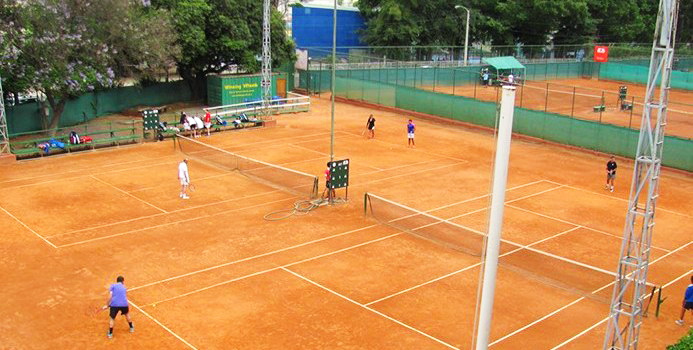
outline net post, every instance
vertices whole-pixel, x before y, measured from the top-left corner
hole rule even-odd
[[[364,216],[367,216],[367,206],[368,198],[368,194],[366,191],[364,194]]]

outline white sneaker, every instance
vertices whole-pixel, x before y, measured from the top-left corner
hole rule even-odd
[[[614,192],[614,187],[613,186],[610,188],[610,192]]]
[[[684,325],[684,321],[682,320],[676,320],[675,323],[680,326],[683,326]]]
[[[189,199],[190,197],[186,195],[184,195],[180,198],[185,199]]]
[[[183,193],[179,194],[179,198],[183,198],[183,194],[181,194]]]

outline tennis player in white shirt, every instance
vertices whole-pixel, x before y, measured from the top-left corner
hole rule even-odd
[[[178,168],[178,178],[180,182],[181,186],[181,192],[179,197],[183,199],[189,199],[189,196],[187,194],[187,190],[190,183],[189,173],[187,164],[188,160],[185,159],[179,163]]]

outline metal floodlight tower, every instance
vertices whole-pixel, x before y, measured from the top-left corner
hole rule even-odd
[[[7,122],[4,103],[4,96],[2,86],[2,79],[0,76],[0,156],[10,153],[9,139],[9,135],[7,126]]]
[[[656,205],[666,122],[668,98],[675,43],[678,8],[678,0],[660,0],[659,9],[652,51],[643,113],[636,155],[628,209],[625,225],[616,280],[614,286],[608,321],[603,346],[604,350],[637,350],[646,297],[646,283],[653,230]],[[659,79],[659,91],[656,91]]]
[[[262,94],[263,108],[266,114],[269,114],[269,109],[272,97],[271,90],[272,69],[271,64],[271,32],[270,19],[271,9],[270,0],[264,0],[263,9],[263,26],[262,49],[262,69],[261,73],[262,77],[261,80]]]

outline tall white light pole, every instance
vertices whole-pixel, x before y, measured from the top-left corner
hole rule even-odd
[[[469,29],[470,15],[470,11],[467,7],[460,5],[456,5],[455,8],[457,9],[461,8],[465,9],[467,14],[466,19],[465,43],[464,60],[464,66],[468,66],[468,49]]]
[[[333,30],[332,61],[331,84],[331,122],[330,145],[330,161],[334,161],[334,135],[335,113],[335,96],[336,90],[336,48],[337,26],[337,0],[334,0],[333,15]]]
[[[498,265],[505,197],[510,151],[514,110],[515,86],[503,86],[498,126],[498,131],[493,178],[493,188],[489,221],[489,230],[487,239],[485,261],[483,269],[483,285],[476,342],[476,350],[487,350],[488,348],[494,300],[497,269]]]

